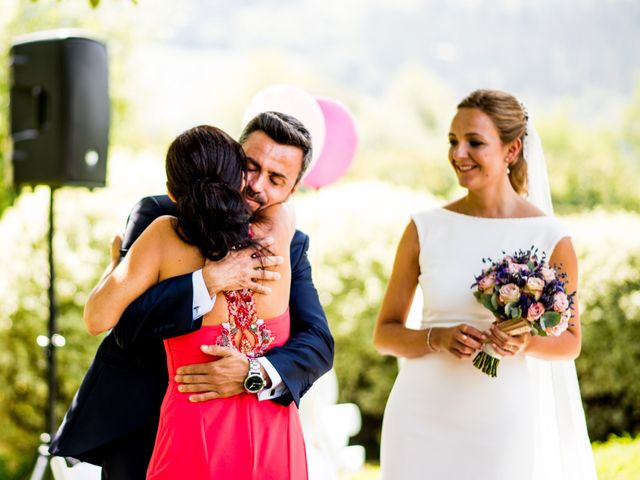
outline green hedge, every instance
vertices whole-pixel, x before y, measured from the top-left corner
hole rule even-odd
[[[395,358],[378,356],[371,343],[371,333],[394,257],[397,242],[410,212],[433,205],[433,199],[371,182],[329,189],[303,200],[299,215],[302,225],[311,234],[315,277],[336,341],[335,367],[340,384],[340,400],[358,403],[363,413],[363,432],[353,441],[365,445],[369,459],[377,459],[382,411],[397,371]],[[640,433],[640,346],[640,268],[640,214],[595,212],[562,218],[571,228],[580,263],[580,304],[583,327],[583,347],[577,365],[591,440],[602,440],[612,433]],[[306,219],[303,214],[308,211],[311,218]]]
[[[600,480],[637,480],[640,476],[640,437],[634,439],[629,436],[618,437],[612,435],[605,443],[595,442],[593,448],[598,478]]]
[[[396,251],[396,246],[411,211],[432,207],[437,201],[426,195],[373,182],[338,185],[312,194],[298,193],[296,201],[300,227],[311,235],[311,255],[315,279],[336,340],[335,366],[340,386],[340,400],[358,403],[363,414],[363,429],[353,442],[365,445],[369,458],[377,458],[382,413],[397,371],[396,359],[377,355],[371,341],[372,330]],[[592,440],[603,439],[611,433],[640,432],[640,353],[636,339],[640,337],[640,249],[636,240],[640,234],[640,215],[594,212],[565,218],[574,235],[581,266],[581,306],[584,336],[583,351],[577,363]],[[47,202],[47,189],[21,195],[0,221],[0,234],[6,247],[0,250],[0,369],[0,422],[4,429],[0,441],[0,478],[21,478],[33,462],[39,434],[43,430],[46,405],[45,361],[43,352],[35,343],[35,337],[46,332],[47,306],[47,264],[45,242]],[[122,228],[129,209],[137,198],[137,186],[133,183],[91,193],[78,189],[66,189],[57,193],[57,234],[55,240],[60,331],[67,338],[67,346],[59,350],[60,386],[57,415],[62,417],[99,341],[85,333],[80,314],[86,295],[99,276],[107,259],[107,245],[115,229]],[[132,174],[136,178],[153,167],[147,165]],[[120,167],[130,162],[119,160],[117,154],[113,164]]]
[[[24,470],[33,466],[39,435],[44,431],[48,396],[45,351],[36,344],[36,336],[47,334],[48,310],[48,264],[46,242],[48,206],[48,189],[39,187],[34,193],[24,192],[13,206],[6,211],[0,222],[0,235],[3,239],[3,247],[0,251],[0,372],[0,423],[3,427],[0,443],[0,478],[25,478]],[[64,189],[56,192],[54,249],[59,332],[66,338],[66,347],[57,349],[59,379],[56,412],[57,419],[61,420],[93,356],[99,340],[86,332],[82,318],[82,311],[87,294],[97,281],[107,261],[109,241],[114,232],[122,228],[132,202],[127,196],[117,197],[107,190],[91,193],[83,189]]]
[[[592,440],[604,440],[612,433],[618,434],[629,433],[636,435],[640,433],[640,324],[640,245],[637,240],[640,235],[640,216],[629,214],[607,214],[602,211],[593,214],[568,218],[575,231],[581,270],[581,296],[580,301],[583,329],[583,351],[576,363],[581,383],[581,389],[587,415],[588,426]]]

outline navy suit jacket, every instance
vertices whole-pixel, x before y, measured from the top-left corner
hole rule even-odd
[[[165,280],[147,291],[127,308],[116,327],[105,336],[50,447],[50,452],[54,455],[76,458],[100,465],[103,459],[101,448],[108,443],[116,441],[141,428],[157,428],[160,407],[168,382],[165,351],[162,340],[191,332],[200,328],[202,319],[193,320],[192,308],[193,298],[192,274],[186,274]],[[297,230],[291,244],[291,262],[292,272],[290,302],[291,329],[289,339],[285,345],[271,349],[266,356],[279,373],[289,393],[273,400],[286,405],[294,401],[297,405],[301,397],[319,377],[332,367],[334,343],[311,276],[311,267],[307,257],[308,236]],[[124,253],[153,220],[161,215],[176,213],[173,204],[166,195],[143,198],[134,208],[129,217],[123,243]]]

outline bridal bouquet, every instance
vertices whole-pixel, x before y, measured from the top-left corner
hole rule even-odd
[[[560,274],[546,263],[544,256],[539,260],[537,250],[519,251],[513,255],[507,255],[498,261],[483,258],[483,263],[490,263],[489,267],[484,269],[472,286],[475,298],[495,315],[499,329],[513,336],[529,332],[533,335],[550,336],[558,336],[567,329],[572,316],[571,309],[575,293],[567,294],[564,281],[566,274]],[[497,376],[497,368],[501,357],[489,344],[485,344],[472,363],[485,373],[492,377]]]

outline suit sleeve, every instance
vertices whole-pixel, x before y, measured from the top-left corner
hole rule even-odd
[[[162,281],[148,290],[127,307],[113,331],[114,338],[121,348],[127,348],[144,341],[169,338],[191,332],[200,328],[202,319],[193,320],[192,307],[193,297],[192,274],[186,274]],[[128,220],[123,240],[121,255],[125,254],[137,238],[154,219],[164,214],[173,214],[172,204],[165,195],[157,197],[145,197],[134,206]]]
[[[301,247],[298,257],[292,268],[292,281],[290,297],[291,333],[285,345],[271,349],[266,356],[280,375],[289,392],[273,401],[287,405],[293,401],[298,405],[300,399],[315,381],[333,367],[334,341],[330,332],[327,320],[319,300],[318,294],[312,280],[311,267],[307,254],[309,239],[306,235],[299,233]]]

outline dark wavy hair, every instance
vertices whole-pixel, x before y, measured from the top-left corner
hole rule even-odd
[[[167,187],[175,199],[177,212],[176,232],[183,241],[198,248],[205,258],[215,261],[224,258],[230,249],[256,245],[250,237],[249,226],[252,217],[241,193],[242,180],[246,171],[246,159],[241,146],[227,134],[221,130],[211,126],[203,125],[189,129],[178,136],[169,147],[166,158]]]

